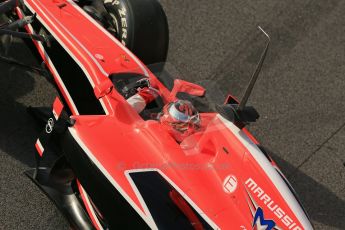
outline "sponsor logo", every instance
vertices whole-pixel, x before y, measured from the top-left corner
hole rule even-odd
[[[126,45],[127,36],[128,32],[127,15],[127,13],[126,8],[122,5],[123,6],[118,6],[120,5],[120,1],[118,0],[105,0],[104,3],[105,4],[111,4],[115,6],[115,5],[119,7],[118,12],[118,13],[120,17],[120,22],[111,14],[111,18],[112,16],[115,22],[116,22],[117,26],[118,27],[118,24],[121,23],[121,28],[122,26],[121,33],[121,42],[125,47]],[[120,31],[116,31],[119,33],[120,33]]]
[[[255,226],[257,230],[272,230],[275,226],[275,222],[272,220],[267,220],[264,218],[264,214],[262,208],[260,207],[258,207],[254,216],[254,218],[252,226],[254,229],[254,225]]]
[[[285,212],[283,208],[282,208],[277,204],[272,199],[267,193],[265,193],[263,189],[259,186],[257,184],[252,178],[249,178],[245,183],[246,187],[260,200],[265,204],[268,209],[272,211],[277,218],[281,220],[284,225],[290,230],[302,230],[302,228],[298,226],[298,223],[295,223],[291,217]]]
[[[119,0],[105,0],[104,2],[105,4],[110,3],[113,5],[119,5],[120,4]]]
[[[51,133],[54,127],[54,122],[53,118],[49,118],[47,122],[46,127],[45,126],[46,133],[49,133],[47,134]]]
[[[223,183],[223,190],[227,193],[232,193],[236,190],[238,182],[236,177],[232,175],[230,175],[226,177]]]
[[[99,54],[95,54],[95,57],[99,60],[104,61],[104,59],[103,55]]]

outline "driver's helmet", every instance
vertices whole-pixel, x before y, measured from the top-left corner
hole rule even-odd
[[[192,134],[199,129],[200,125],[200,116],[198,112],[192,104],[192,103],[186,100],[176,100],[176,101],[168,104],[164,106],[163,110],[158,117],[161,124],[164,125],[177,141],[180,142],[186,137]]]

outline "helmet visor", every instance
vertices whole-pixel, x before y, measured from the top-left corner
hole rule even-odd
[[[192,107],[192,111],[191,111],[193,115],[189,115],[185,113],[180,111],[176,108],[174,104],[171,104],[168,109],[169,116],[173,119],[169,122],[172,127],[177,130],[181,132],[182,132],[188,129],[188,127],[193,126],[198,126],[200,122],[200,117],[198,112],[193,108]]]

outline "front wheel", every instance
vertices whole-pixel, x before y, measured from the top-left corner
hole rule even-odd
[[[104,5],[111,18],[112,24],[115,28],[116,34],[115,36],[141,60],[146,64],[146,65],[165,61],[167,56],[169,39],[169,33],[167,19],[162,7],[158,1],[159,0],[104,0]]]

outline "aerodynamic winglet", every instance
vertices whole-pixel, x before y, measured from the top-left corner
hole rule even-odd
[[[268,34],[259,26],[258,27],[264,34],[267,37],[267,41],[266,46],[261,56],[260,60],[254,73],[253,74],[242,99],[240,102],[238,109],[239,111],[243,110],[247,102],[259,75],[260,72],[268,50],[270,42],[270,38]]]

